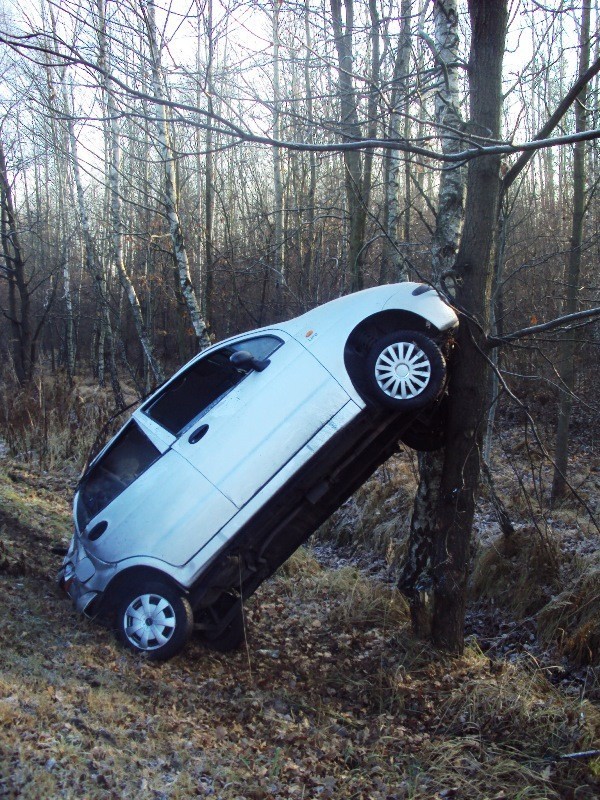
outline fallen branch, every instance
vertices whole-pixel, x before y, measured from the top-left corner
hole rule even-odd
[[[557,760],[575,760],[582,759],[595,758],[600,756],[600,750],[587,750],[589,751],[584,751],[560,755]]]

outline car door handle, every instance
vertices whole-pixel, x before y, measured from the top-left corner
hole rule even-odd
[[[205,424],[199,427],[189,436],[188,441],[189,443],[194,444],[198,442],[205,435],[209,428],[209,425]]]

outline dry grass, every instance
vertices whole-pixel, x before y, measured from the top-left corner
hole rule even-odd
[[[558,551],[555,542],[545,537],[541,537],[535,528],[527,527],[516,532],[509,537],[500,536],[486,546],[480,548],[475,558],[471,580],[471,592],[474,597],[492,599],[499,605],[520,616],[527,616],[535,613],[544,606],[555,592],[558,585],[559,573]]]
[[[500,537],[487,546],[481,548],[475,561],[471,582],[471,592],[475,599],[491,599],[499,607],[521,618],[535,615],[539,639],[543,644],[558,646],[559,651],[577,666],[598,664],[600,660],[600,561],[596,555],[561,557],[558,537],[554,540],[541,539],[534,531],[526,530],[509,537]]]
[[[523,664],[500,662],[490,663],[487,675],[473,670],[453,692],[445,705],[442,713],[450,730],[463,731],[498,742],[510,741],[515,748],[524,748],[533,745],[549,754],[560,752],[571,743],[576,743],[583,749],[593,747],[600,727],[600,712],[586,700],[571,700],[565,704],[566,698],[554,687],[549,684],[542,670],[532,661],[527,669]]]
[[[76,471],[80,470],[91,447],[100,431],[113,412],[113,405],[110,395],[106,390],[77,383],[71,386],[66,376],[55,378],[39,377],[26,388],[22,388],[12,382],[0,382],[0,435],[13,456],[17,456],[40,469],[52,470],[63,469],[67,466]]]
[[[230,655],[212,654],[194,640],[183,655],[164,665],[153,665],[122,651],[109,632],[76,616],[67,601],[57,595],[52,578],[59,562],[49,548],[63,542],[71,525],[66,486],[6,463],[0,470],[0,512],[7,559],[16,569],[0,568],[0,583],[5,601],[0,637],[0,797],[37,800],[54,798],[182,800],[195,797],[232,799],[323,798],[386,800],[565,798],[588,800],[598,796],[599,761],[561,762],[558,757],[597,743],[600,731],[596,710],[586,701],[560,695],[534,666],[494,663],[474,649],[461,659],[443,659],[408,636],[406,612],[389,588],[377,586],[352,569],[333,571],[321,567],[308,550],[296,555],[284,571],[263,587],[248,608],[248,648]]]
[[[600,662],[600,560],[597,556],[593,559],[585,562],[567,586],[542,609],[538,617],[538,624],[540,635],[543,640],[558,643],[561,652],[578,664],[592,664]]]
[[[370,552],[383,556],[388,564],[395,565],[402,559],[412,512],[412,506],[417,484],[416,464],[412,453],[407,451],[388,460],[331,518],[321,529],[319,536],[338,545],[350,545],[354,547],[368,547]]]
[[[351,566],[345,566],[335,570],[323,568],[308,548],[300,548],[284,566],[277,580],[278,587],[290,597],[294,597],[300,602],[314,603],[318,608],[316,619],[328,622],[340,628],[366,629],[373,626],[390,627],[395,630],[407,624],[409,618],[407,605],[400,593],[391,586],[368,580],[359,570]]]

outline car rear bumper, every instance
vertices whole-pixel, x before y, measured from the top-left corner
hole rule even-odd
[[[109,582],[116,570],[116,566],[99,561],[88,554],[83,546],[77,533],[75,533],[67,554],[59,571],[57,577],[58,584],[72,600],[78,612],[93,617],[93,610]]]

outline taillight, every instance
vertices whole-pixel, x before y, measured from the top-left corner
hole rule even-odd
[[[69,562],[64,566],[64,570],[61,578],[59,582],[59,586],[67,593],[72,585],[75,573],[73,564]]]

